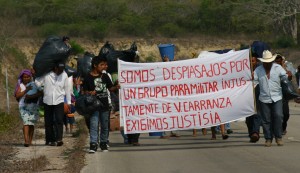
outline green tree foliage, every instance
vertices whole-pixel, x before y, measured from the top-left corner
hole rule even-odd
[[[211,35],[222,34],[254,34],[258,35],[269,34],[276,29],[261,14],[252,12],[248,0],[231,0],[227,1],[221,0],[150,0],[84,0],[13,0],[9,1],[5,0],[0,0],[0,17],[5,18],[10,17],[21,18],[25,25],[34,29],[33,34],[37,33],[41,36],[45,37],[51,34],[62,35],[68,35],[72,37],[84,37],[103,38],[107,36],[116,34],[130,36],[155,36],[178,37],[187,34],[207,34]],[[253,2],[263,0],[250,0]],[[269,4],[274,2],[270,0]]]

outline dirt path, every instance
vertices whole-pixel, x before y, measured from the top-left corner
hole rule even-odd
[[[33,170],[40,170],[41,166],[45,168],[38,172],[48,173],[46,172],[57,173],[66,172],[65,170],[68,163],[68,153],[72,151],[76,142],[78,139],[71,134],[67,134],[64,132],[63,140],[64,144],[64,145],[59,147],[57,146],[49,146],[45,145],[45,141],[44,138],[45,134],[43,126],[43,119],[40,119],[39,123],[38,123],[37,127],[33,141],[33,145],[29,147],[24,147],[22,144],[16,145],[15,149],[17,150],[17,154],[15,155],[14,160],[22,161],[31,160]],[[45,157],[48,162],[43,164],[45,165],[41,165],[40,166],[38,161],[35,160],[42,158]],[[79,114],[78,116],[77,114],[76,119],[80,118]],[[77,130],[75,126],[75,131]],[[22,131],[19,132],[22,133]]]

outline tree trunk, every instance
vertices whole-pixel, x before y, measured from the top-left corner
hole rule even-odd
[[[294,38],[294,42],[297,46],[298,41],[297,36],[297,17],[295,12],[295,16],[294,14],[291,18],[291,33],[293,40]],[[296,12],[296,9],[295,10]]]

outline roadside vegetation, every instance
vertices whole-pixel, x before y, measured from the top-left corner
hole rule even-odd
[[[252,0],[248,1],[244,0],[191,0],[187,1],[181,0],[166,0],[162,1],[158,0],[116,0],[112,1],[104,0],[49,0],[45,1],[41,0],[20,0],[12,1],[0,0],[0,17],[4,19],[3,24],[7,20],[15,20],[15,24],[26,28],[25,31],[16,33],[18,36],[29,37],[46,37],[53,34],[58,35],[68,35],[74,37],[81,37],[95,39],[99,39],[111,36],[122,36],[155,37],[159,36],[175,38],[190,35],[210,35],[223,37],[230,36],[246,35],[269,40],[270,36],[274,37],[273,41],[280,46],[280,44],[287,45],[283,43],[283,36],[293,42],[293,34],[289,33],[291,19],[296,22],[300,18],[296,14],[300,12],[300,7],[298,2],[294,0],[286,0],[282,1],[276,0],[272,1]],[[275,14],[273,10],[277,10],[279,14]]]

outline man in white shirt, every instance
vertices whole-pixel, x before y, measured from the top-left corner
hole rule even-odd
[[[262,124],[264,132],[264,138],[266,139],[265,146],[269,148],[272,144],[273,137],[275,137],[278,146],[283,146],[282,135],[283,106],[282,101],[282,93],[281,82],[282,78],[287,77],[286,71],[279,64],[273,63],[277,55],[275,53],[274,57],[270,51],[267,50],[263,52],[263,58],[258,58],[263,64],[255,69],[254,74],[254,82],[258,82],[260,91],[259,97],[261,112]]]
[[[44,87],[43,90],[44,95],[43,99],[45,110],[45,115],[44,120],[45,118],[46,145],[57,146],[63,146],[62,136],[63,138],[63,128],[64,106],[64,98],[66,95],[67,102],[70,106],[71,102],[71,96],[68,84],[68,77],[64,69],[66,65],[62,63],[58,63],[53,69],[52,71],[41,77],[36,79],[35,82],[38,87]]]

